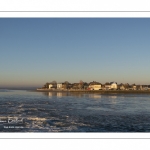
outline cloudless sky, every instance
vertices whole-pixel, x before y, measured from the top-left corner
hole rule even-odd
[[[55,81],[60,82],[68,81],[72,83],[82,80],[86,82],[97,81],[102,83],[114,81],[120,83],[150,84],[150,39],[150,18],[0,18],[0,87],[35,86],[41,87],[47,82]]]

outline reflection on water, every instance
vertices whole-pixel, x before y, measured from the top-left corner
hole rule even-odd
[[[89,94],[89,96],[88,94],[89,98],[100,99],[101,97],[101,95],[95,94]]]
[[[43,94],[51,98],[52,97],[56,97],[60,98],[64,96],[68,96],[68,93],[64,92],[65,93],[59,92],[43,92]]]
[[[0,131],[3,132],[53,132],[150,132],[150,95],[141,95],[131,94],[123,95],[112,94],[107,95],[101,94],[93,94],[61,92],[39,92],[19,91],[1,91],[0,96]],[[11,118],[12,122],[11,127],[18,127],[16,128],[8,128],[7,117]],[[16,126],[17,117],[19,121],[24,119],[23,123]]]
[[[103,96],[100,94],[86,94],[74,92],[73,93],[65,92],[43,92],[43,94],[49,96],[50,97],[54,97],[55,96],[59,98],[67,96],[73,96],[78,98],[87,97],[95,99],[101,99],[102,97]],[[117,97],[117,95],[108,95],[107,98],[112,99],[116,99]],[[107,95],[102,95],[105,96]]]
[[[52,97],[52,93],[50,91],[48,94],[49,97]]]
[[[61,98],[63,96],[67,96],[67,94],[62,95],[64,94],[60,92],[51,93],[53,92],[47,92],[49,93],[44,93],[45,95],[49,94],[48,95],[50,98],[54,96],[58,96],[56,97]]]
[[[73,92],[75,93],[63,92],[43,92],[43,94],[49,97],[58,97],[59,98],[67,96],[73,96],[78,98],[87,97],[95,99],[100,99],[101,97],[101,95],[99,94],[85,94],[79,93]],[[109,96],[109,98],[116,98],[116,96]]]
[[[61,92],[57,92],[57,97],[60,98],[63,96]]]

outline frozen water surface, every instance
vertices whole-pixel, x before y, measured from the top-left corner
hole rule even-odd
[[[86,94],[58,92],[37,92],[21,90],[0,90],[0,131],[3,132],[150,132],[150,95],[146,94],[110,94],[106,95],[96,94]]]

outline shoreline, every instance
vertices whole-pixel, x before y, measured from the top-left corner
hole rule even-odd
[[[77,93],[83,93],[90,94],[91,92],[91,94],[95,93],[106,94],[150,94],[150,90],[143,91],[141,90],[97,90],[93,91],[87,90],[58,90],[44,89],[36,89],[37,92],[62,92]]]

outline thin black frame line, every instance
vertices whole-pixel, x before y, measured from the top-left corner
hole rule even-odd
[[[0,11],[1,12],[86,12],[84,13],[89,12],[109,12],[107,13],[112,12],[145,12],[143,13],[148,12],[150,12],[150,11]]]

